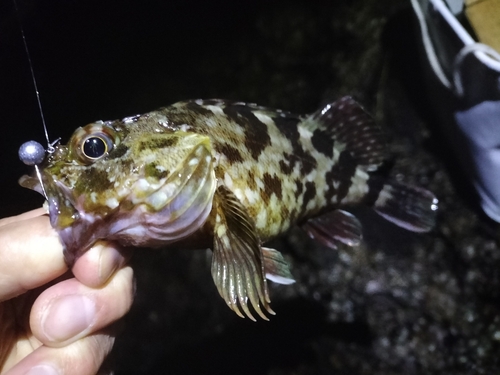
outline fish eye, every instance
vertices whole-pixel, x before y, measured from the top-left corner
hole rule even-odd
[[[92,160],[99,159],[108,152],[108,148],[107,143],[102,137],[95,136],[91,136],[86,139],[82,144],[81,150],[84,156]]]
[[[90,165],[108,155],[113,149],[115,147],[120,144],[120,139],[113,127],[110,126],[101,122],[96,122],[80,128],[75,131],[68,144],[69,148],[68,161],[78,163],[84,165]]]

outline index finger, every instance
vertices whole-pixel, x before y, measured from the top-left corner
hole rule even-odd
[[[63,256],[62,246],[57,234],[50,224],[49,219],[46,215],[32,217],[28,212],[25,218],[15,220],[3,221],[0,225],[0,301],[7,300],[44,284],[63,274],[67,269]]]
[[[0,226],[1,226],[28,219],[46,214],[46,210],[44,208],[40,207],[40,208],[36,209],[14,216],[4,218],[0,219]]]

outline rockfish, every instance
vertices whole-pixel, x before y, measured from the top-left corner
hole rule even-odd
[[[363,237],[360,222],[343,208],[358,205],[368,205],[388,220],[411,231],[426,232],[434,226],[437,201],[433,194],[424,189],[387,180],[376,171],[388,157],[383,133],[361,106],[350,97],[344,97],[309,115],[302,116],[245,103],[220,100],[195,100],[181,102],[144,114],[113,121],[98,121],[76,130],[66,146],[58,143],[39,166],[39,178],[24,176],[20,184],[45,194],[52,226],[58,231],[64,247],[65,259],[70,266],[99,239],[114,240],[125,246],[150,247],[167,247],[172,244],[189,248],[210,248],[213,252],[211,272],[218,291],[229,307],[242,317],[254,318],[249,308],[248,300],[257,314],[267,320],[262,308],[272,315],[266,278],[282,284],[293,283],[293,278],[284,259],[278,251],[261,245],[298,224],[312,236],[333,249],[339,243],[358,245]]]

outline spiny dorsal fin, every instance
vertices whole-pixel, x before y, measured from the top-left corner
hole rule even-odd
[[[362,106],[349,96],[344,97],[327,105],[310,116],[306,121],[310,125],[316,125],[316,129],[311,129],[315,138],[329,137],[344,145],[346,148],[360,165],[365,166],[367,170],[374,170],[385,160],[387,155],[386,138],[381,128],[377,125],[372,117],[364,110]]]
[[[220,294],[230,308],[240,317],[244,317],[239,308],[251,319],[255,320],[248,307],[248,299],[256,312],[264,319],[269,320],[261,309],[261,303],[267,312],[275,315],[269,305],[270,301],[264,269],[263,257],[255,226],[242,204],[234,194],[224,186],[219,186],[215,194],[216,214],[214,232],[214,240],[212,264],[212,276]]]

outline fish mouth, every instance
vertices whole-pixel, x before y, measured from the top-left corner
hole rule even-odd
[[[99,239],[115,240],[124,246],[151,247],[164,246],[182,239],[197,231],[205,222],[210,213],[216,186],[216,179],[209,145],[200,142],[185,158],[171,174],[155,183],[149,183],[145,176],[140,176],[114,209],[103,212],[91,212],[84,209],[84,200],[90,198],[83,196],[75,197],[72,189],[66,186],[54,176],[42,170],[43,184],[46,192],[50,219],[52,225],[57,231],[64,247],[65,262],[70,266]]]

